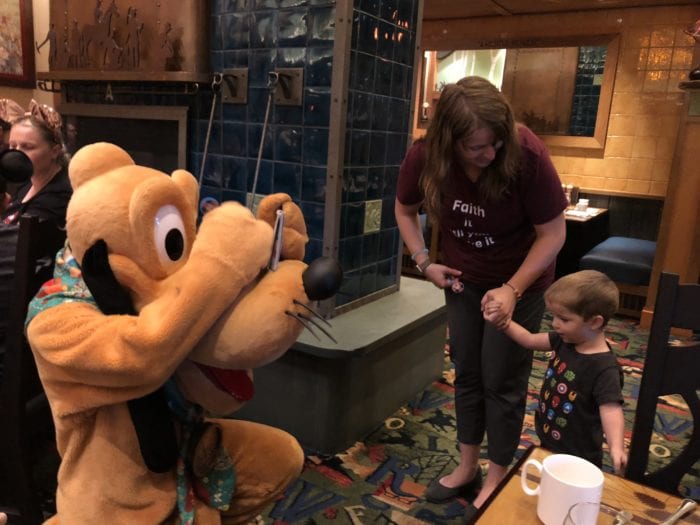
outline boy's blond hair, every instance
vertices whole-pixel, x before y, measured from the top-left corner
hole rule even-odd
[[[544,295],[547,302],[560,304],[567,309],[587,320],[596,315],[602,315],[604,322],[604,327],[616,312],[619,306],[619,291],[615,283],[607,275],[595,270],[583,270],[562,277],[553,283],[547,290]]]

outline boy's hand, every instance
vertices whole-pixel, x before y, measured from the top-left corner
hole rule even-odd
[[[627,455],[624,444],[624,436],[625,422],[622,407],[619,403],[612,402],[610,403],[605,403],[599,406],[599,411],[604,432],[609,449],[609,452],[615,473],[623,473],[627,463]]]
[[[500,309],[502,305],[502,303],[498,301],[494,300],[487,302],[483,307],[484,316],[485,315],[491,315],[497,313]]]
[[[500,330],[506,329],[511,319],[515,308],[516,300],[512,290],[503,287],[499,287],[487,291],[481,299],[481,306],[485,319],[493,324]],[[498,304],[498,309],[486,315],[486,308],[489,303]]]
[[[504,320],[502,317],[502,309],[503,305],[500,301],[492,300],[483,305],[482,309],[483,313],[483,318],[488,322],[495,325],[498,329],[502,330],[506,329],[510,322],[510,318],[508,317]]]
[[[611,449],[610,452],[611,460],[612,464],[615,474],[622,476],[624,474],[627,464],[628,457],[626,452],[624,449],[620,450],[615,450]]]
[[[490,299],[486,301],[482,301],[482,311],[484,320],[494,325],[498,330],[505,330],[508,326],[510,324],[512,312],[508,313],[503,302],[497,299]]]

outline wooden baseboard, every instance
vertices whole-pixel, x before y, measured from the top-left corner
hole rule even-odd
[[[632,285],[625,283],[615,282],[620,292],[620,305],[618,309],[618,314],[626,315],[640,319],[645,306],[648,290],[648,286],[636,285]]]
[[[648,291],[648,286],[644,285],[633,285],[625,283],[615,282],[621,294],[631,295],[638,296],[646,298]]]

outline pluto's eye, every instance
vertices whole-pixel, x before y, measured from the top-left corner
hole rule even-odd
[[[185,229],[183,221],[179,211],[175,206],[167,205],[159,209],[155,217],[154,237],[156,250],[161,261],[165,265],[179,261],[184,254],[185,246]]]

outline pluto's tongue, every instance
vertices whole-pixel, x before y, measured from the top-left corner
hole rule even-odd
[[[252,381],[245,370],[229,370],[211,367],[197,363],[197,365],[204,374],[220,389],[226,392],[239,401],[248,401],[253,397],[254,391],[254,386]]]

